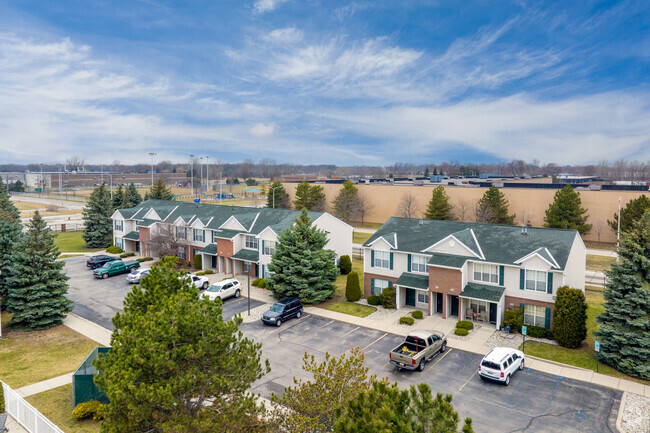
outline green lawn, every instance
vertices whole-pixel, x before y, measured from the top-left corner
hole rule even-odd
[[[59,248],[61,252],[65,252],[100,251],[104,249],[98,248],[100,249],[85,248],[85,242],[82,238],[83,231],[77,231],[73,232],[58,233],[55,239],[55,243]]]
[[[600,271],[609,270],[612,264],[616,262],[616,258],[612,257],[595,255],[591,255],[587,254],[586,257],[586,269]]]
[[[27,397],[26,400],[42,413],[46,417],[65,432],[84,433],[98,433],[100,430],[100,421],[86,420],[81,421],[75,420],[72,416],[73,405],[72,400],[72,384],[70,384]]]
[[[60,325],[44,331],[25,332],[10,330],[7,325],[11,316],[7,313],[2,313],[2,326],[4,339],[0,340],[0,378],[14,389],[20,387],[56,377],[76,370],[91,351],[98,345],[95,341],[91,340],[63,325]]]
[[[355,232],[357,231],[353,232],[353,243],[359,244],[363,244],[373,235],[369,233]]]
[[[525,353],[537,357],[567,364],[595,371],[596,367],[593,332],[597,330],[596,316],[604,311],[603,301],[603,290],[591,286],[587,286],[586,295],[588,307],[587,312],[587,323],[588,333],[586,339],[578,349],[570,349],[531,341],[525,344]],[[599,373],[625,379],[650,385],[650,381],[646,381],[628,376],[605,364],[599,363]]]
[[[376,311],[375,307],[368,306],[346,301],[340,301],[342,302],[329,303],[323,306],[323,308],[341,313],[347,314],[359,317],[365,317],[371,314]]]
[[[330,302],[345,301],[345,289],[347,281],[347,275],[339,275],[336,280],[335,283],[336,290],[334,296]],[[359,260],[352,258],[352,270],[358,273],[361,290],[363,291],[363,260]]]
[[[384,224],[382,223],[376,223],[366,222],[362,223],[358,222],[354,222],[350,224],[356,228],[377,229],[378,229]]]

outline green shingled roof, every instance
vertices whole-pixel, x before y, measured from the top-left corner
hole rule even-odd
[[[126,235],[122,238],[125,239],[130,240],[139,241],[139,233],[136,231],[131,231]]]
[[[505,290],[505,287],[473,283],[467,283],[467,284],[461,293],[460,297],[482,300],[490,302],[499,302]]]
[[[429,279],[428,275],[422,275],[404,272],[400,276],[394,285],[404,286],[412,288],[428,290]]]
[[[407,252],[420,253],[450,235],[459,236],[471,244],[474,240],[470,233],[459,233],[468,229],[472,230],[485,257],[485,261],[496,263],[511,264],[539,248],[547,248],[559,265],[560,269],[564,269],[573,243],[577,235],[577,230],[572,230],[528,227],[526,235],[522,234],[521,227],[500,225],[462,222],[458,221],[422,220],[396,217],[392,217],[363,245],[367,247],[377,238],[393,232],[397,233],[397,250]],[[476,257],[472,260],[481,260]],[[469,237],[473,239],[471,243]]]
[[[452,254],[433,253],[431,258],[428,262],[428,264],[433,265],[438,265],[446,267],[461,268],[465,263],[469,259],[474,259],[474,257],[451,255]]]
[[[259,255],[258,251],[243,249],[241,249],[241,250],[232,256],[232,259],[242,260],[244,261],[253,262],[257,262],[259,259]]]
[[[145,219],[141,221],[138,221],[135,225],[145,227],[149,227],[153,224],[159,221],[151,219],[150,219]]]
[[[217,253],[217,245],[215,244],[210,244],[204,248],[201,251],[200,249],[200,253],[203,253],[212,255],[216,255]]]
[[[215,232],[214,237],[217,238],[227,239],[231,239],[238,235],[239,234],[244,232],[237,230],[221,229],[219,232]]]

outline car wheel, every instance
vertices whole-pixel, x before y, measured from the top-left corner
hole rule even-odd
[[[106,273],[102,275],[103,280],[104,279],[108,278],[108,274]]]
[[[519,370],[523,370],[525,365],[524,366],[524,361],[522,358],[521,364],[520,362]]]
[[[299,310],[296,315],[296,318],[300,318],[302,314],[302,312],[303,311]]]
[[[208,286],[209,286],[207,281],[206,283],[205,281],[202,286],[204,290],[207,290]]]
[[[282,322],[281,318],[280,320],[279,318],[276,322],[276,326],[279,327],[281,326]]]
[[[137,269],[135,268],[137,267],[133,266],[129,268],[130,272],[133,272]]]
[[[235,294],[234,295],[235,298],[239,298],[241,293],[240,294],[240,290],[236,290]]]
[[[440,353],[442,353],[446,351],[446,342],[443,342],[442,347],[441,345]]]
[[[424,370],[425,366],[425,360],[421,360],[419,364],[419,367],[418,368],[421,373]]]
[[[504,383],[505,386],[508,386],[510,382],[510,375],[507,375]]]

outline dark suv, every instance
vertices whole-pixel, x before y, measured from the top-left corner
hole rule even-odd
[[[281,326],[282,322],[293,317],[300,318],[303,312],[303,306],[297,297],[289,297],[278,302],[272,305],[269,311],[266,312],[262,317],[262,322],[269,325]]]
[[[94,270],[95,269],[101,267],[105,264],[116,259],[116,258],[111,256],[105,255],[98,255],[96,256],[90,257],[87,261],[87,267],[88,267]]]

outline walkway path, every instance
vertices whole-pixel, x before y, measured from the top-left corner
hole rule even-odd
[[[72,383],[72,379],[73,373],[68,373],[63,375],[50,379],[33,384],[22,387],[15,390],[21,397],[25,398],[29,396],[43,392],[66,385]]]

